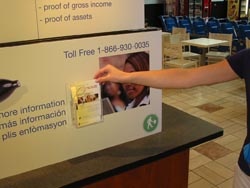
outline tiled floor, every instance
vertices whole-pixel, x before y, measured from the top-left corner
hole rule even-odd
[[[168,104],[202,119],[210,122],[224,129],[224,135],[221,137],[191,149],[190,155],[189,174],[189,188],[231,188],[233,180],[234,168],[238,158],[239,153],[246,135],[246,114],[245,89],[243,80],[238,79],[230,82],[218,84],[210,86],[204,86],[187,89],[167,89],[163,90],[163,102]]]

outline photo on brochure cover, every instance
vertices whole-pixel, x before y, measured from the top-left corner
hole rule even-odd
[[[101,94],[103,106],[103,115],[112,114],[110,113],[119,112],[143,106],[150,104],[150,87],[134,84],[123,84],[111,82],[105,82],[101,87]],[[126,54],[103,57],[99,57],[99,62],[100,68],[104,67],[105,65],[110,64],[121,70],[127,72],[146,71],[150,70],[149,67],[150,64],[149,59],[149,52],[141,51],[143,52],[138,52]]]

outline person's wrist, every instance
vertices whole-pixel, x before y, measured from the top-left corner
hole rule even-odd
[[[122,82],[127,83],[133,83],[134,78],[135,80],[134,76],[135,76],[134,72],[128,73],[126,72],[124,77],[124,81]]]

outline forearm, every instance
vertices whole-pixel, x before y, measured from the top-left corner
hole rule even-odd
[[[128,73],[128,74],[125,79],[125,82],[149,86],[155,88],[183,88],[190,87],[190,84],[188,80],[190,72],[188,69],[166,69],[162,70],[157,70],[141,72],[136,72]]]
[[[217,63],[212,65],[204,66],[198,68],[182,69],[181,68],[157,70],[132,72],[130,73],[119,70],[109,65],[99,70],[94,77],[96,81],[100,83],[109,81],[113,82],[124,83],[130,83],[148,86],[156,88],[187,88],[202,85],[207,85],[226,81],[234,79],[238,77],[232,69],[226,60]]]
[[[226,61],[224,61],[219,63],[207,66],[203,66],[198,68],[182,69],[169,69],[159,70],[144,72],[138,72],[128,73],[125,82],[129,82],[152,87],[157,88],[188,88],[201,85],[208,85],[222,82],[227,81],[234,79],[238,77],[232,70]]]

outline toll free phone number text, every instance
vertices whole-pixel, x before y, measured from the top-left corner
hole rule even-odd
[[[80,49],[76,50],[76,49],[71,50],[67,50],[63,51],[64,56],[67,60],[68,59],[85,56],[93,56],[97,54],[106,54],[120,52],[124,52],[134,50],[142,49],[144,50],[150,47],[150,42],[148,41],[142,41],[140,42],[130,43],[126,43],[120,44],[100,46],[96,49]]]
[[[149,41],[141,41],[143,42],[127,43],[126,43],[118,45],[109,45],[101,47],[98,47],[98,53],[100,54],[105,53],[122,52],[133,50],[149,48],[150,44]]]

